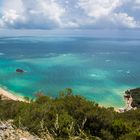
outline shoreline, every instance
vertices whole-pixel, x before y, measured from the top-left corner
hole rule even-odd
[[[4,89],[0,87],[0,95],[3,96],[1,97],[6,99],[4,100],[11,100],[18,101],[27,102],[24,98],[24,97],[17,95],[16,95],[12,93],[7,90]]]
[[[9,89],[5,89],[1,87],[0,88],[0,95],[2,100],[10,100],[23,102],[30,103],[30,101],[27,101],[24,97],[24,96],[17,95],[9,91],[7,90]],[[124,109],[125,109],[127,105],[128,105],[126,101],[125,102],[125,106],[121,108],[117,107],[111,106],[110,107],[113,107],[115,112],[121,113],[123,108]],[[97,104],[101,107],[103,107],[107,108],[109,107],[104,106],[105,105]]]
[[[2,100],[13,100],[14,101],[28,102],[29,103],[29,101],[27,101],[26,99],[24,99],[24,96],[16,95],[13,93],[9,91],[7,89],[4,89],[4,88],[0,87],[0,95],[2,97]],[[119,108],[116,107],[113,107],[114,108],[114,111],[119,112]],[[105,106],[99,104],[100,107],[105,107],[106,108]],[[107,107],[108,108],[108,107]]]

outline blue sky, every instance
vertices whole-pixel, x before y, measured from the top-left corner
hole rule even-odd
[[[72,30],[79,29],[81,30],[86,29],[86,30],[93,29],[103,29],[101,30],[107,29],[111,30],[113,29],[124,30],[128,29],[135,30],[140,30],[140,0],[0,0],[0,29],[46,29],[46,30],[50,29],[54,30],[55,29],[68,29]]]

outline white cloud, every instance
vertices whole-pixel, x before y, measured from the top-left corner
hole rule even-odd
[[[62,23],[61,18],[65,12],[65,9],[60,5],[53,0],[16,0],[10,0],[14,2],[12,3],[11,1],[9,4],[8,0],[6,0],[3,5],[2,10],[2,16],[0,20],[1,22],[0,26],[1,25],[6,26],[13,25],[15,28],[15,24],[17,24],[17,22],[25,26],[30,26],[28,27],[34,28],[41,28],[42,25],[44,29],[46,27],[50,28],[50,26],[60,26]],[[31,24],[33,24],[33,26],[31,27]],[[17,3],[15,2],[17,1]],[[34,26],[36,27],[33,27]]]
[[[69,28],[125,28],[140,28],[140,15],[137,14],[137,10],[139,13],[140,5],[140,0],[76,0],[78,1],[72,0],[17,0],[2,0],[2,5],[0,5],[0,27],[3,28],[32,28],[36,29]]]
[[[24,11],[23,10],[22,0],[2,0],[3,2],[2,1],[2,5],[1,9],[4,11],[9,11],[7,10],[12,9],[20,13]]]
[[[6,0],[2,2],[2,7],[0,7],[1,8],[0,15],[1,15],[0,20],[0,27],[6,28],[7,27],[15,27],[15,25],[19,22],[24,22],[24,18],[22,14],[21,14],[23,10],[22,5],[22,4],[21,0],[14,0],[8,1],[10,0]]]
[[[83,9],[88,16],[92,17],[99,18],[103,16],[106,16],[113,12],[116,8],[122,5],[122,2],[119,0],[79,0],[79,1],[78,5]]]
[[[135,28],[139,27],[139,25],[135,20],[133,17],[127,15],[129,14],[126,13],[116,13],[112,15],[112,20],[114,23],[115,24],[120,27]]]
[[[79,28],[79,24],[77,22],[69,21],[68,22],[64,23],[66,22],[61,23],[61,28]]]
[[[24,18],[20,15],[18,15],[16,11],[12,9],[11,9],[7,11],[4,11],[4,14],[1,19],[2,25],[3,26],[7,26],[5,25],[9,26],[10,25],[11,26],[15,24],[16,22],[20,21],[24,21]]]
[[[135,0],[136,5],[137,4],[140,4],[140,0]]]
[[[134,3],[133,9],[136,10],[140,9],[140,0],[134,0],[133,4]]]
[[[90,27],[97,27],[101,26],[101,28],[134,28],[138,28],[140,27],[138,22],[136,21],[134,17],[128,15],[127,13],[123,12],[118,12],[117,10],[122,7],[129,2],[132,2],[132,0],[79,0],[78,4],[81,9],[84,10],[85,14],[90,18],[88,20],[89,22],[86,21],[85,24],[89,24]],[[136,0],[137,2],[139,1],[137,0]]]
[[[49,19],[59,23],[60,25],[61,23],[61,15],[62,17],[65,12],[65,9],[54,1],[50,0],[36,0],[36,5],[34,4],[35,7],[31,7],[31,11],[30,9],[29,12],[31,15],[39,15],[45,17],[47,19]],[[32,5],[34,2],[33,0],[33,2]]]

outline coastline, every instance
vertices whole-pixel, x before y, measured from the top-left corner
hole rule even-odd
[[[2,100],[10,100],[23,102],[30,103],[30,101],[27,101],[24,97],[24,96],[17,95],[7,89],[6,89],[2,87],[0,87],[0,95]],[[126,107],[127,106],[131,106],[131,103],[127,103],[130,101],[128,99],[126,102],[125,100],[125,105],[124,106],[120,108],[121,107],[115,107],[111,106],[109,107],[113,107],[115,112],[121,113],[123,110],[123,113]],[[109,108],[105,106],[105,105],[97,104],[101,107],[102,107]]]
[[[1,94],[2,98],[5,98],[7,100],[11,100],[18,101],[27,102],[24,98],[24,97],[17,95],[14,94],[0,87],[0,96]]]
[[[11,100],[16,101],[25,102],[29,103],[30,102],[25,99],[24,100],[24,96],[16,95],[5,89],[0,87],[0,95],[2,98],[2,100]],[[120,112],[119,109],[120,108],[114,107],[114,111],[119,112]],[[98,106],[103,107],[104,107],[106,106],[100,105]]]

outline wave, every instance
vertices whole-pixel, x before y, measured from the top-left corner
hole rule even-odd
[[[0,52],[0,55],[6,55],[4,53]]]
[[[129,69],[128,71],[125,72],[128,74],[130,74],[131,73]]]
[[[123,71],[124,70],[120,69],[116,71],[120,72],[118,73],[122,73]]]
[[[108,62],[112,61],[108,59],[104,61]]]

